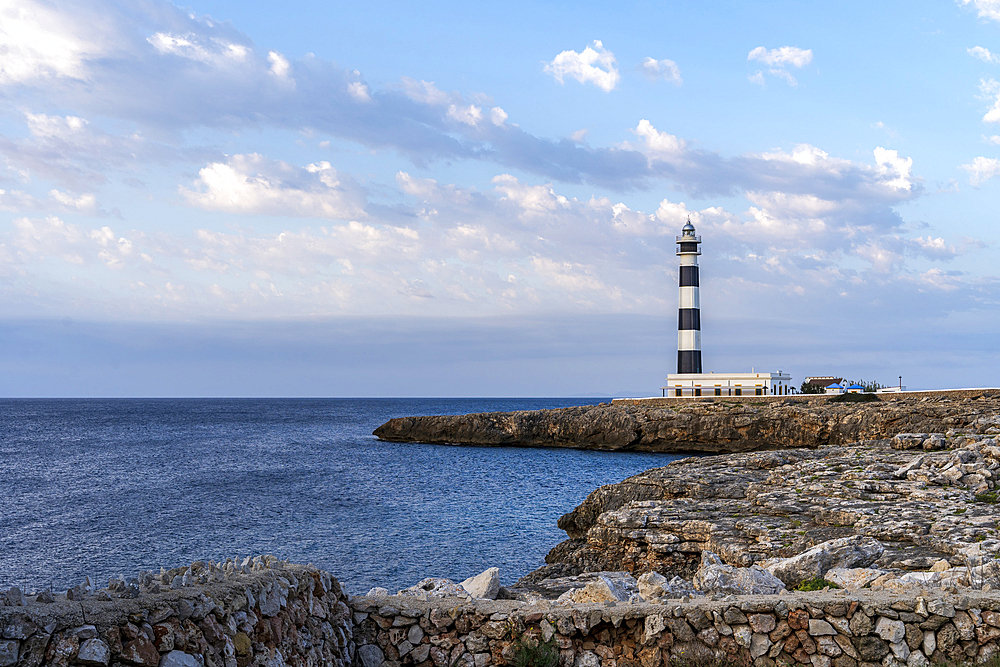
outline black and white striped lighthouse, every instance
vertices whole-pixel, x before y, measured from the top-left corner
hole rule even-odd
[[[698,257],[701,253],[699,247],[702,238],[695,235],[695,229],[688,218],[687,224],[682,228],[682,235],[676,237],[677,247],[677,255],[680,259],[679,284],[678,341],[677,374],[702,374],[700,314]]]

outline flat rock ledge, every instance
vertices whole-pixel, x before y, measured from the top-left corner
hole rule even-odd
[[[896,576],[923,571],[965,567],[967,574],[998,569],[994,561],[1000,551],[997,510],[1000,499],[1000,448],[997,436],[952,430],[941,433],[901,433],[890,439],[849,445],[685,458],[593,491],[581,505],[558,520],[569,537],[546,556],[546,566],[519,581],[520,587],[539,588],[548,579],[599,571],[626,571],[637,577],[652,570],[668,578],[678,576],[690,580],[701,564],[702,552],[714,552],[730,567],[773,566],[778,559],[793,557],[819,544],[840,538],[875,539],[884,547],[870,567]],[[940,588],[958,580],[927,572],[926,581]]]
[[[373,434],[385,441],[488,446],[519,446],[679,453],[729,453],[765,449],[814,448],[841,445],[859,441],[888,439],[902,432],[943,432],[956,428],[984,434],[990,429],[1000,429],[1000,390],[974,390],[892,395],[883,394],[873,403],[837,403],[824,396],[716,398],[670,403],[668,398],[548,410],[485,413],[445,416],[421,416],[393,418],[376,429]]]

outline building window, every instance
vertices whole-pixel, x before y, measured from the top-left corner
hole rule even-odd
[[[738,396],[742,396],[742,389],[739,387],[738,386],[735,390],[735,395]]]
[[[681,397],[682,395],[682,389],[680,388],[676,388],[675,391],[675,396],[677,397]]]
[[[702,392],[701,388],[696,388],[695,391],[695,396],[699,396],[699,398],[702,394]]]
[[[714,395],[716,396],[720,396],[722,395],[721,388],[715,388]]]
[[[762,393],[763,393],[761,388],[756,388],[755,393],[755,395],[762,395]]]

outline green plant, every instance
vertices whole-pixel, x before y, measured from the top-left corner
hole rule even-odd
[[[996,504],[1000,502],[1000,498],[998,498],[998,491],[991,491],[975,495],[975,502],[980,503]]]
[[[828,587],[832,589],[841,587],[836,584],[827,580],[820,576],[801,582],[795,589],[801,591],[818,591]]]
[[[514,652],[513,667],[557,667],[559,663],[559,649],[553,638],[546,642],[542,642],[530,637],[519,637],[514,644]]]
[[[955,515],[959,515],[964,514],[967,510],[967,508],[961,508],[956,510],[952,513]]]

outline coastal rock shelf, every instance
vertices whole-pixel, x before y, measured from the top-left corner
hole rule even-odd
[[[982,567],[1000,552],[997,518],[1000,448],[994,434],[948,433],[901,433],[891,439],[855,445],[686,458],[595,490],[578,508],[558,519],[569,538],[546,555],[547,565],[521,580],[522,587],[537,587],[545,579],[595,571],[627,571],[636,576],[648,571],[691,579],[700,564],[702,552],[716,552],[726,564],[739,567],[772,564],[774,559],[795,556],[824,541],[852,536],[877,540],[885,548],[873,565],[875,577],[897,578],[906,571],[961,567]],[[989,419],[987,431],[999,432]]]
[[[698,401],[649,400],[547,410],[485,413],[450,416],[423,416],[394,418],[377,428],[373,434],[385,441],[490,446],[520,446],[656,452],[688,452],[729,453],[764,449],[815,448],[868,440],[888,439],[902,432],[943,432],[954,428],[981,432],[1000,423],[1000,389],[968,392],[929,392],[917,395],[882,395],[881,400],[873,403],[834,403],[827,397],[746,397],[742,399],[705,399]]]

